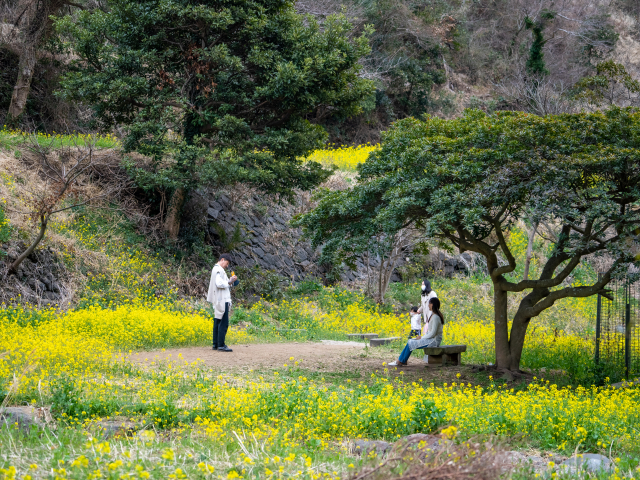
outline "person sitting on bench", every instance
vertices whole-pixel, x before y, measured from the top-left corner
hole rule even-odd
[[[413,350],[421,348],[434,347],[440,346],[442,339],[444,321],[444,317],[440,310],[440,300],[436,297],[429,299],[428,307],[432,314],[428,323],[424,328],[427,333],[414,339],[409,340],[401,353],[398,360],[387,364],[390,366],[406,366],[409,358]]]

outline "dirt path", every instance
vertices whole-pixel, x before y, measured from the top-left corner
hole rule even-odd
[[[169,349],[162,351],[139,352],[130,356],[131,361],[144,365],[150,365],[154,361],[170,360],[191,363],[198,360],[211,367],[218,368],[223,371],[273,369],[281,368],[285,364],[292,366],[291,357],[300,362],[300,368],[321,372],[353,372],[363,376],[368,376],[372,373],[382,374],[386,367],[382,364],[395,360],[397,353],[382,349],[370,348],[365,350],[364,345],[351,342],[329,342],[324,343],[302,342],[240,345],[232,345],[233,353],[212,351],[210,347],[189,347]],[[420,378],[431,381],[450,381],[458,373],[468,373],[465,366],[443,368],[426,366],[421,358],[410,358],[408,367],[388,369],[388,373],[392,376],[402,375],[406,380],[416,380]]]
[[[290,359],[300,360],[306,367],[339,366],[352,361],[364,353],[364,344],[358,344],[354,342],[348,342],[328,344],[307,342],[303,343],[286,343],[232,345],[233,352],[229,353],[214,351],[209,347],[189,347],[169,349],[162,351],[141,352],[130,356],[132,360],[144,364],[148,364],[156,360],[182,360],[189,363],[199,360],[209,366],[258,368],[263,367],[277,368],[292,363]]]

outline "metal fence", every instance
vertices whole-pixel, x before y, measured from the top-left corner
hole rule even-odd
[[[640,373],[640,331],[637,327],[640,316],[640,286],[638,282],[632,283],[627,279],[613,280],[607,287],[612,291],[613,301],[598,295],[597,300],[595,363],[606,367],[608,371],[614,372],[621,377],[629,378]]]

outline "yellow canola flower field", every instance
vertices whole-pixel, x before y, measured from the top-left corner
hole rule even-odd
[[[288,328],[302,328],[322,334],[327,332],[340,333],[376,333],[382,337],[400,337],[403,343],[410,332],[410,321],[408,315],[387,314],[376,311],[361,295],[351,294],[351,303],[345,304],[340,297],[340,293],[335,293],[324,308],[319,308],[317,304],[307,299],[284,301],[271,309],[261,303],[254,305],[253,310],[258,313],[271,315],[286,320]],[[559,332],[542,322],[533,321],[527,336],[522,359],[522,367],[536,369],[544,367],[565,370],[574,375],[584,374],[579,370],[587,368],[592,362],[594,345],[593,339]],[[495,358],[495,331],[493,322],[477,320],[465,316],[446,321],[443,330],[443,343],[448,345],[461,344],[467,345],[467,351],[464,355],[464,361],[471,363],[485,363],[493,362]],[[450,311],[455,309],[455,301],[443,300],[447,304]]]
[[[62,375],[85,375],[113,370],[122,367],[124,362],[123,353],[132,350],[206,344],[211,341],[212,321],[203,315],[190,312],[173,311],[159,303],[152,308],[134,303],[111,309],[96,306],[60,314],[50,311],[40,312],[37,320],[28,320],[25,311],[21,322],[20,311],[13,310],[13,315],[0,316],[0,386],[10,383],[15,375],[23,377],[20,387],[22,394],[31,390],[40,380]],[[229,342],[236,343],[247,341],[247,336],[244,331],[231,328],[228,334]]]
[[[326,166],[336,166],[339,170],[355,171],[358,164],[365,162],[371,152],[380,149],[379,145],[372,145],[366,144],[353,147],[342,146],[334,149],[315,150],[306,160],[315,161]]]
[[[232,431],[245,430],[268,443],[283,442],[291,446],[297,442],[312,439],[325,443],[346,438],[379,438],[394,439],[411,433],[432,431],[442,425],[454,424],[465,437],[480,434],[491,434],[503,436],[526,435],[540,447],[572,452],[579,445],[593,451],[603,450],[615,443],[615,449],[630,449],[640,424],[640,390],[605,387],[577,388],[559,388],[546,382],[533,383],[525,390],[517,391],[496,384],[486,388],[462,383],[440,386],[390,381],[386,376],[373,377],[371,384],[346,382],[337,386],[307,379],[293,366],[281,370],[275,381],[226,376],[203,381],[204,371],[167,364],[163,370],[152,378],[128,382],[92,381],[80,386],[90,398],[119,398],[126,404],[145,404],[147,417],[159,427],[178,426],[190,419],[212,438],[232,439]],[[182,412],[168,406],[176,403],[188,404],[189,408]],[[176,396],[177,391],[190,393]]]
[[[29,133],[21,130],[11,129],[4,125],[0,131],[0,144],[15,145],[32,141],[35,141],[42,145],[58,148],[64,146],[87,146],[92,145],[98,148],[114,148],[119,145],[119,140],[112,134],[79,133],[63,134],[54,132],[50,133],[40,132]]]

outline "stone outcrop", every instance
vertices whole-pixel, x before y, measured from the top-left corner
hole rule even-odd
[[[289,223],[295,213],[295,206],[284,204],[269,203],[257,194],[249,194],[250,196],[239,201],[225,194],[209,198],[207,210],[207,221],[210,235],[219,248],[231,250],[237,264],[249,268],[257,266],[267,270],[273,270],[294,280],[299,280],[310,275],[318,275],[323,271],[317,264],[318,252],[314,251],[309,242],[303,239],[301,229],[291,227]]]
[[[247,189],[243,191],[229,190],[222,192],[200,192],[201,206],[206,208],[207,226],[210,237],[219,250],[231,251],[238,265],[251,268],[257,266],[263,269],[274,271],[283,276],[296,281],[309,276],[322,276],[326,271],[324,267],[318,264],[319,251],[314,250],[308,241],[303,238],[301,229],[291,227],[290,222],[294,215],[308,210],[311,206],[307,196],[299,195],[292,204],[276,202]],[[438,250],[430,255],[430,271],[449,277],[457,273],[467,272],[477,268],[475,257],[468,253],[454,256]],[[358,258],[355,263],[356,271],[346,269],[341,277],[347,281],[364,280],[372,269],[378,269],[381,263],[379,258],[373,256],[366,258]],[[401,277],[397,270],[408,260],[402,257],[391,277],[392,282],[400,281]]]
[[[5,257],[0,259],[0,284],[2,284],[2,294],[0,300],[10,304],[12,299],[20,298],[24,302],[35,304],[45,304],[60,305],[65,295],[65,289],[61,278],[64,274],[64,267],[50,248],[41,248],[37,249],[19,265],[16,273],[8,274],[7,270],[12,261],[28,247],[22,242],[8,244]]]

